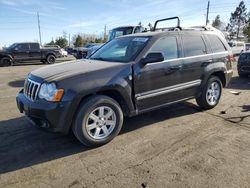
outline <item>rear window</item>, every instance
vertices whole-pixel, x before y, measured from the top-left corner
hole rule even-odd
[[[237,43],[237,46],[240,47],[244,47],[244,43]]]
[[[201,36],[183,36],[183,40],[184,52],[185,57],[193,56],[202,55],[206,54],[206,47],[204,42]]]
[[[210,40],[211,47],[213,52],[215,53],[219,52],[223,52],[227,50],[226,49],[224,45],[220,39],[215,35],[207,35],[209,40]]]

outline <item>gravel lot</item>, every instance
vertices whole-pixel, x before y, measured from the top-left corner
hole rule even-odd
[[[193,100],[132,118],[127,119],[121,134],[110,143],[102,147],[94,149],[89,149],[81,145],[72,135],[64,135],[45,132],[31,125],[16,108],[15,97],[23,85],[24,79],[29,71],[46,65],[20,65],[11,67],[0,67],[0,173],[0,187],[106,187],[184,187],[250,187],[250,78],[240,79],[235,71],[230,85],[224,92],[220,103],[215,109],[208,111],[201,111]],[[238,91],[240,95],[235,95],[230,91]]]

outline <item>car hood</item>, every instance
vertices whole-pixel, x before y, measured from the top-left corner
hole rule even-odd
[[[53,65],[48,65],[44,67],[35,70],[31,72],[31,75],[42,79],[48,82],[56,81],[60,81],[71,77],[87,73],[91,73],[99,71],[106,69],[112,69],[117,70],[121,67],[124,66],[128,66],[128,63],[108,62],[83,59],[85,60],[80,60],[67,62]]]
[[[5,54],[3,53],[7,53],[7,50],[6,49],[2,49],[1,51],[0,49],[0,53]]]

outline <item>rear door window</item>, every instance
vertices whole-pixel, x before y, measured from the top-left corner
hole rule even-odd
[[[206,47],[204,42],[201,36],[184,36],[182,37],[183,41],[184,53],[185,57],[196,56],[203,55],[207,53]]]
[[[207,35],[210,42],[212,51],[215,53],[219,52],[223,52],[227,50],[226,49],[221,40],[215,35]]]
[[[39,50],[39,44],[37,43],[30,43],[30,49],[33,50]]]
[[[169,36],[171,37],[166,37],[162,38],[155,42],[151,49],[149,53],[152,52],[161,52],[163,54],[164,58],[164,60],[169,60],[178,58],[178,53],[177,38],[173,36]]]

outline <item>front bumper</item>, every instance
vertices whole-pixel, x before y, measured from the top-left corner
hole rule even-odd
[[[48,102],[44,100],[31,101],[31,100],[26,97],[23,93],[23,89],[18,95],[16,98],[17,106],[20,112],[25,114],[32,123],[37,125],[40,127],[48,129],[54,132],[60,132],[67,133],[69,125],[71,124],[67,124],[67,122],[69,122],[67,118],[68,118],[67,112],[69,111],[69,102],[62,102],[58,103]]]

